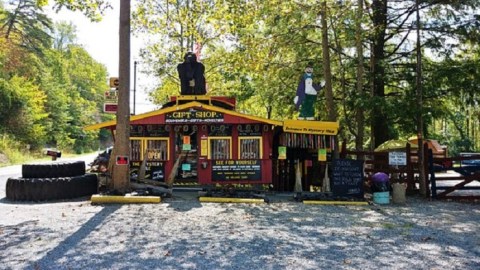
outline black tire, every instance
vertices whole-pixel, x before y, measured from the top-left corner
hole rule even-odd
[[[98,185],[97,174],[85,174],[83,175],[70,177],[48,178],[8,178],[6,186],[6,198],[13,201],[41,201],[54,200],[71,199],[91,195],[97,193]]]
[[[60,162],[41,164],[22,164],[22,178],[48,178],[69,177],[81,175],[84,175],[86,171],[86,166],[84,161],[74,161],[70,162]]]

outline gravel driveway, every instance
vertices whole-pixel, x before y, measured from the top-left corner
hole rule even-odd
[[[3,186],[0,195],[0,269],[247,269],[480,269],[480,203],[433,202],[409,197],[406,205],[332,206],[310,205],[294,202],[288,194],[272,194],[271,204],[231,204],[199,203],[194,192],[175,192],[173,197],[159,204],[91,205],[87,198],[70,201],[42,203],[13,203],[6,200]]]

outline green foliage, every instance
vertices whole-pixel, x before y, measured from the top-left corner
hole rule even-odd
[[[100,21],[102,17],[103,12],[107,9],[111,8],[110,1],[108,0],[55,0],[51,1],[47,0],[35,0],[38,6],[45,6],[49,4],[49,2],[55,2],[55,9],[58,11],[64,8],[68,9],[72,11],[79,11],[86,15],[90,20],[95,21]]]
[[[332,71],[334,96],[340,116],[339,120],[345,128],[340,136],[350,138],[355,135],[355,109],[364,108],[366,131],[382,129],[389,138],[407,138],[417,133],[417,115],[422,112],[425,124],[425,136],[464,139],[478,137],[479,125],[478,116],[478,60],[478,32],[479,16],[472,11],[479,5],[478,1],[421,1],[422,44],[424,49],[424,88],[423,107],[419,108],[416,94],[415,15],[415,0],[389,2],[389,8],[383,10],[379,0],[375,0],[365,6],[365,14],[376,14],[380,17],[363,16],[362,26],[363,32],[365,78],[364,93],[360,95],[356,93],[356,67],[358,63],[355,57],[356,1],[327,1],[328,32],[332,58],[329,64]],[[194,43],[202,43],[201,60],[205,65],[209,95],[223,95],[237,97],[239,111],[276,119],[295,118],[296,114],[292,102],[298,80],[307,62],[314,62],[314,77],[318,81],[323,78],[323,69],[319,12],[322,1],[294,1],[264,0],[245,1],[241,0],[223,1],[185,1],[167,0],[159,1],[147,0],[139,4],[133,16],[135,31],[155,37],[143,50],[145,64],[151,66],[150,73],[159,76],[160,83],[152,95],[157,103],[164,103],[168,96],[178,94],[179,86],[175,67],[182,59],[183,53],[194,48]],[[316,108],[318,118],[327,119],[325,98],[321,92]],[[384,120],[368,128],[376,114],[383,114]],[[380,45],[381,54],[372,56],[371,43]],[[449,112],[458,112],[466,116],[464,120],[455,120]],[[376,63],[375,69],[381,68],[384,72],[372,72],[371,63]],[[456,139],[441,139],[441,143],[455,143]],[[436,128],[439,122],[445,123],[441,133]],[[450,60],[462,56],[457,60]]]
[[[42,52],[42,49],[50,47],[51,41],[49,33],[52,29],[52,21],[44,14],[42,10],[37,4],[35,0],[19,0],[19,1],[11,3],[11,10],[1,10],[0,17],[0,34],[18,46],[24,47],[38,54]]]
[[[0,156],[5,155],[7,160],[1,160],[4,162],[0,162],[0,167],[12,164],[19,164],[39,157],[31,154],[28,150],[28,146],[27,146],[5,134],[1,134],[0,137]]]
[[[142,68],[148,67],[147,72],[158,77],[159,82],[151,98],[158,103],[165,103],[171,95],[179,95],[179,83],[176,68],[185,53],[201,46],[201,61],[206,67],[206,76],[209,94],[236,97],[239,111],[274,119],[296,118],[293,101],[299,78],[308,62],[314,62],[314,82],[318,82],[324,77],[323,68],[328,64],[332,70],[334,98],[342,129],[341,137],[351,139],[355,137],[355,109],[362,108],[365,114],[365,130],[370,133],[381,128],[389,138],[408,138],[417,132],[417,117],[420,112],[423,116],[425,135],[449,146],[452,152],[480,150],[479,104],[480,58],[479,41],[480,17],[474,12],[480,5],[478,1],[420,1],[423,74],[423,107],[419,107],[416,93],[415,16],[415,0],[390,2],[387,10],[380,9],[383,1],[375,0],[365,4],[365,13],[379,16],[363,16],[361,36],[364,50],[365,81],[363,94],[357,93],[356,84],[356,1],[327,1],[327,18],[331,63],[322,63],[321,29],[319,13],[322,1],[239,0],[217,1],[144,0],[137,3],[132,15],[134,32],[152,37],[142,50]],[[35,147],[56,146],[78,152],[97,146],[98,133],[84,132],[82,126],[112,118],[101,113],[102,98],[107,74],[104,67],[94,61],[83,48],[75,44],[75,27],[65,23],[52,27],[39,7],[31,4],[46,5],[48,0],[22,0],[27,6],[17,9],[27,16],[15,18],[13,9],[0,8],[0,16],[2,36],[0,42],[0,104],[7,110],[0,111],[0,133]],[[56,0],[56,7],[82,11],[93,20],[97,20],[104,9],[109,7],[109,0],[74,1],[68,0]],[[316,106],[317,119],[327,119],[325,96],[321,91]],[[383,122],[371,124],[378,113],[385,117]],[[14,22],[16,31],[8,31],[9,22]],[[372,52],[372,45],[378,45],[379,51]],[[107,135],[101,132],[99,137],[104,139]]]
[[[39,35],[39,40],[23,39],[23,43],[16,42],[26,31],[11,32],[8,36],[2,35],[0,45],[0,103],[2,109],[0,113],[0,134],[10,146],[12,152],[8,155],[14,155],[19,152],[14,149],[30,149],[35,151],[47,147],[56,147],[65,152],[71,151],[79,153],[98,148],[98,132],[83,132],[83,126],[112,118],[101,113],[103,102],[103,92],[109,88],[106,84],[107,72],[105,67],[97,62],[80,46],[75,44],[75,29],[71,24],[59,23],[54,39],[49,35]],[[32,5],[33,1],[21,1],[29,4],[29,15],[35,17],[34,12],[41,13],[41,9]],[[53,32],[46,24],[43,28],[37,23],[38,31]],[[24,26],[23,22],[17,19],[14,23]],[[11,14],[0,8],[2,14]],[[53,48],[49,44],[56,44]]]

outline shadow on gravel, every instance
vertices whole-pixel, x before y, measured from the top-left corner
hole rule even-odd
[[[164,204],[168,205],[168,208],[172,208],[175,211],[186,212],[192,210],[192,209],[201,208],[202,206],[198,199],[198,193],[193,191],[182,191],[184,192],[175,191],[172,197],[170,198],[166,198],[162,200],[162,204]]]
[[[59,260],[66,257],[66,254],[72,249],[76,249],[76,246],[89,236],[93,230],[94,231],[98,227],[111,215],[120,208],[123,206],[118,204],[117,204],[113,205],[105,206],[101,211],[97,213],[84,224],[80,228],[79,230],[74,233],[58,244],[55,248],[51,250],[42,258],[34,263],[34,269],[47,269],[52,265],[56,265]]]

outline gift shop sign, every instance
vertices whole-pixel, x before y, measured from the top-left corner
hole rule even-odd
[[[178,112],[167,113],[165,121],[167,123],[220,123],[224,122],[224,114],[222,113],[211,111],[176,111]]]

